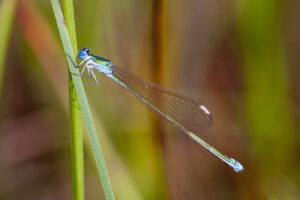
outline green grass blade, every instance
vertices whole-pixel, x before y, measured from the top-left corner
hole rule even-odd
[[[83,200],[84,198],[84,160],[83,143],[82,118],[78,100],[75,89],[74,85],[71,78],[69,78],[69,97],[71,128],[71,155],[72,177],[72,198],[75,200]]]
[[[7,50],[5,49],[7,48],[10,34],[12,23],[14,15],[14,11],[16,2],[15,0],[5,0],[1,2],[0,7],[0,54],[0,87],[2,84],[2,83],[5,59]]]
[[[84,163],[83,140],[83,133],[81,112],[73,81],[69,72],[69,104],[70,108],[71,130],[71,155],[72,177],[72,200],[84,200]],[[70,38],[73,49],[73,51],[77,52],[77,43],[75,23],[74,17],[74,13],[73,0],[62,0],[63,7],[63,11],[66,22],[66,24]]]
[[[78,76],[79,73],[74,64],[75,59],[71,43],[65,21],[59,4],[58,0],[51,0],[52,5],[54,12],[60,35],[62,40],[64,50],[67,56],[68,65],[70,70],[79,102],[82,112],[83,117],[88,131],[90,141],[96,162],[96,163],[102,184],[106,199],[111,200],[115,199],[111,186],[104,160],[97,135],[90,109],[88,105],[88,102],[85,94],[83,85],[80,76]]]

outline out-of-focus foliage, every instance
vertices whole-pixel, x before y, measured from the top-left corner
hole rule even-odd
[[[100,87],[86,85],[86,89],[97,125],[97,129],[104,151],[116,199],[254,199],[299,199],[300,180],[298,166],[299,132],[299,68],[299,23],[300,3],[296,1],[220,1],[188,0],[184,1],[96,0],[84,1],[74,0],[78,46],[89,46],[94,54],[109,58],[115,63],[126,67],[144,79],[153,81],[191,97],[206,105],[213,112],[214,123],[211,130],[203,134],[203,138],[218,149],[240,161],[246,170],[239,175],[179,131],[165,122],[161,121],[123,89],[100,74]],[[0,124],[0,199],[71,199],[70,148],[67,91],[67,68],[50,2],[45,0],[18,0],[6,18],[3,7],[13,0],[0,0],[0,24],[6,24],[13,19],[11,28],[0,27],[1,54],[0,59],[1,66]],[[85,169],[86,199],[104,198],[90,148],[87,144],[85,150]]]
[[[4,62],[6,55],[6,51],[9,39],[10,39],[10,34],[13,20],[14,16],[14,11],[16,2],[15,0],[12,0],[8,1],[2,1],[0,5],[0,26],[2,30],[0,32],[0,90],[1,88],[3,76],[4,66]]]

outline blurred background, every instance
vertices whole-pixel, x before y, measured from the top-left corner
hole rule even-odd
[[[237,173],[181,132],[152,113],[121,87],[100,74],[100,86],[85,86],[103,149],[116,199],[133,200],[143,199],[147,200],[166,199],[174,200],[217,199],[300,199],[300,179],[299,162],[300,139],[299,135],[300,101],[300,73],[299,69],[300,1],[296,0],[281,1],[277,0],[256,1],[250,0],[99,0],[82,1],[74,0],[78,45],[91,47],[92,53],[110,59],[115,63],[126,67],[143,79],[151,81],[190,97],[206,105],[213,114],[214,123],[211,129],[201,135],[212,146],[241,162],[246,170]],[[70,130],[68,109],[67,66],[50,1],[46,0],[0,0],[0,200],[71,199],[70,140]],[[104,199],[103,193],[87,137],[85,148],[85,171],[86,199]]]

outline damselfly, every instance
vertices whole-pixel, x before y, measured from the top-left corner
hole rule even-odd
[[[233,168],[234,171],[239,172],[243,170],[243,166],[237,161],[221,153],[196,135],[209,128],[212,123],[211,113],[205,106],[196,102],[189,98],[163,88],[156,84],[145,81],[138,78],[124,68],[113,64],[110,60],[90,54],[90,48],[82,48],[78,54],[78,58],[82,60],[77,66],[78,67],[83,65],[83,68],[80,74],[82,76],[87,69],[88,77],[95,80],[96,85],[98,85],[98,81],[93,70],[95,69],[116,82],[125,88],[143,103],[155,111],[162,117],[181,130],[206,149]]]

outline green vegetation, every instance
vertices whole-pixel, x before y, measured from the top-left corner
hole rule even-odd
[[[86,125],[90,139],[98,170],[102,183],[105,196],[107,200],[114,200],[114,195],[110,183],[101,148],[98,139],[95,127],[90,109],[88,103],[80,76],[78,76],[79,73],[74,64],[75,59],[73,51],[73,48],[77,46],[75,41],[72,46],[71,42],[63,15],[57,0],[51,0],[57,24],[60,34],[68,63],[74,85],[79,102]],[[78,188],[76,186],[75,191],[75,195],[82,195],[83,191],[82,186]],[[79,177],[75,176],[76,181],[83,182],[81,172],[79,172]],[[71,85],[71,102],[73,103],[75,98],[73,94],[74,92]],[[72,123],[76,122],[79,117],[77,113],[78,108],[76,108],[76,120],[73,116]],[[72,32],[74,32],[74,21],[70,21],[71,26]],[[79,155],[82,154],[82,150],[80,148],[79,150],[75,150]],[[81,145],[81,139],[75,136],[75,138],[80,140],[78,145]],[[79,163],[81,166],[82,158],[78,158],[80,159]],[[76,106],[78,103],[74,103],[72,106]],[[83,169],[75,169],[81,171]],[[66,16],[70,17],[69,15],[74,16],[71,14]],[[78,141],[73,142],[78,144]],[[80,131],[77,133],[75,134],[80,134]],[[78,131],[79,130],[72,130],[78,132]],[[73,33],[73,37],[76,37]],[[75,115],[74,111],[72,114]],[[82,198],[81,196],[77,198]],[[76,191],[77,189],[80,191]]]
[[[6,58],[7,49],[10,38],[11,29],[13,21],[14,13],[15,6],[16,2],[15,0],[11,0],[9,1],[2,1],[0,4],[0,28],[1,26],[0,35],[0,90],[1,92],[1,88],[3,79],[4,72],[5,56]]]
[[[71,147],[71,153],[72,157],[71,159],[72,165],[72,184],[73,200],[84,200],[84,160],[83,143],[82,120],[80,106],[77,97],[73,82],[69,72],[69,102],[70,108],[71,130],[71,134],[72,132],[71,139],[72,142]],[[66,24],[70,38],[71,43],[73,47],[73,52],[77,52],[77,43],[75,23],[73,1],[71,0],[62,0],[64,12],[63,11]]]

